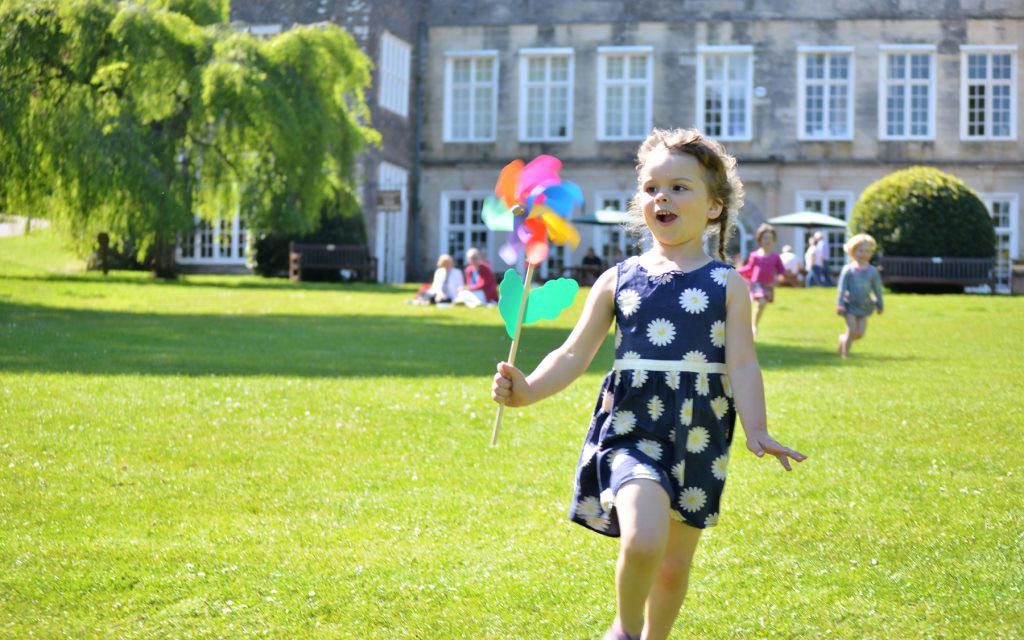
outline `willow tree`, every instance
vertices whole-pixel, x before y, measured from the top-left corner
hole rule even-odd
[[[295,28],[266,41],[229,28],[226,0],[151,0],[145,3],[110,0],[0,0],[0,167],[0,199],[7,209],[55,218],[81,249],[89,247],[98,231],[107,231],[116,244],[130,240],[141,256],[151,255],[154,273],[164,277],[174,275],[173,245],[178,235],[191,230],[195,213],[209,220],[241,208],[251,228],[302,233],[315,227],[325,198],[351,202],[356,157],[366,143],[378,141],[378,135],[365,124],[370,119],[363,92],[370,82],[369,63],[349,34],[333,24]]]

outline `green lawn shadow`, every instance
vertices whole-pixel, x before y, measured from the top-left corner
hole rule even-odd
[[[59,308],[18,303],[0,298],[0,371],[15,372],[202,376],[206,375],[323,377],[436,376],[492,375],[496,363],[507,356],[510,342],[502,327],[468,325],[446,317],[418,317],[365,314],[323,315],[248,315],[137,313]],[[535,362],[565,339],[565,329],[530,327],[528,344],[521,347],[520,358]]]
[[[392,316],[380,314],[299,315],[287,314],[253,315],[140,313],[59,308],[20,303],[0,298],[0,371],[14,372],[205,376],[378,377],[491,376],[496,363],[507,357],[510,341],[501,326],[468,324],[453,316]],[[839,364],[835,353],[812,345],[757,344],[763,370],[828,366]],[[517,361],[523,368],[530,369],[567,338],[566,328],[534,325],[526,328]],[[588,369],[592,374],[607,371],[614,356],[611,339],[606,341]]]
[[[161,287],[211,288],[249,290],[338,291],[366,293],[389,294],[409,291],[409,287],[384,284],[359,282],[300,282],[294,283],[285,278],[263,278],[259,276],[232,276],[226,277],[206,275],[185,275],[173,280],[153,278],[141,272],[111,272],[107,277],[95,271],[81,274],[62,274],[58,273],[37,275],[0,274],[0,280],[12,280],[30,282],[88,284],[110,284]]]

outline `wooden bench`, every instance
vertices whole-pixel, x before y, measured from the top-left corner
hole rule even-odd
[[[343,269],[354,273],[354,279],[369,282],[375,282],[377,275],[377,259],[370,252],[368,247],[363,245],[307,244],[289,243],[289,275],[291,281],[296,282],[303,280],[305,275],[311,272],[331,272],[336,275]]]
[[[885,285],[898,284],[929,284],[940,285],[973,286],[984,284],[990,285],[994,292],[995,284],[994,259],[990,258],[892,257],[884,256],[880,260],[880,269],[882,281]]]

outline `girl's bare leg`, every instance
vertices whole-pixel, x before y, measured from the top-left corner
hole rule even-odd
[[[852,314],[848,313],[844,316],[847,327],[847,332],[840,337],[840,355],[844,358],[848,357],[851,345],[857,334],[857,318]]]
[[[754,308],[753,313],[754,315],[752,323],[752,330],[754,335],[756,336],[758,325],[767,303],[764,299],[758,299],[757,304]]]
[[[664,489],[655,481],[642,479],[625,482],[614,497],[622,536],[616,571],[617,616],[615,622],[616,628],[632,635],[640,635],[644,626],[644,614],[645,604],[663,558],[669,536],[669,499]]]
[[[702,530],[680,522],[670,521],[667,547],[656,579],[647,599],[646,605],[647,619],[642,640],[662,640],[668,637],[685,598],[692,561]]]

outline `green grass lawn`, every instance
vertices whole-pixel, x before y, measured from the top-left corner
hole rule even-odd
[[[301,285],[252,277],[191,277],[165,284],[136,273],[81,274],[49,233],[0,241],[0,638],[446,638],[579,639],[598,638],[613,616],[612,580],[617,544],[565,520],[576,459],[601,377],[613,356],[609,340],[588,373],[565,392],[532,408],[506,411],[500,447],[488,446],[496,406],[489,400],[490,373],[509,348],[496,309],[438,309],[405,305],[415,286]],[[792,473],[747,453],[738,434],[719,527],[704,535],[676,638],[1024,638],[1023,298],[891,295],[846,363],[834,354],[839,321],[830,290],[782,290],[763,320],[758,343],[774,436],[811,456]],[[562,319],[525,328],[519,362],[528,369],[564,339],[582,307],[583,295]]]

